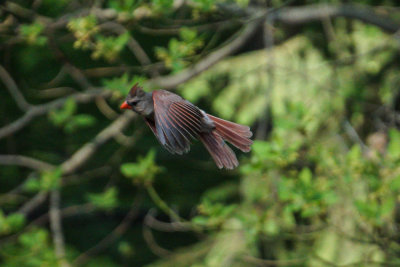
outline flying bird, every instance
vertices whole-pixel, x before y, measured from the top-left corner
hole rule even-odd
[[[249,127],[228,121],[222,119],[208,114],[191,103],[178,95],[165,90],[156,90],[150,93],[146,92],[136,83],[131,89],[125,101],[120,106],[121,109],[131,109],[143,117],[146,123],[151,129],[158,140],[170,153],[182,155],[190,150],[191,141],[194,139],[200,139],[214,160],[218,168],[232,169],[238,166],[238,161],[235,154],[232,150],[224,141],[227,141],[239,149],[244,152],[250,152],[253,141],[250,139],[252,133]]]

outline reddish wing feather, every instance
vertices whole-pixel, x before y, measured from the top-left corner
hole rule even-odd
[[[190,140],[197,137],[201,130],[201,121],[202,115],[198,108],[193,105],[179,96],[164,90],[153,91],[154,111],[155,115],[155,125],[157,133],[156,135],[162,145],[166,147],[169,146],[171,152],[179,154],[188,152],[190,148]]]

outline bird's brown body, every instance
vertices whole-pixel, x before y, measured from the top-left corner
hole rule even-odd
[[[170,152],[180,154],[187,153],[190,149],[191,139],[200,139],[213,158],[216,164],[220,168],[232,169],[239,165],[235,154],[223,140],[227,141],[244,152],[249,152],[252,141],[250,138],[252,134],[249,127],[224,120],[213,116],[206,113],[188,101],[173,93],[163,90],[157,90],[150,93],[144,92],[141,87],[134,85],[131,90],[125,101],[121,106],[122,109],[131,109],[142,116],[161,144]]]

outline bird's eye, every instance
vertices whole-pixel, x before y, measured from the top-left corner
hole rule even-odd
[[[136,106],[136,104],[140,101],[137,100],[133,100],[135,101],[130,101],[127,103],[131,106]]]

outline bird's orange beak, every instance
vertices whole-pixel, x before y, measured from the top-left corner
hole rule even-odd
[[[125,100],[121,105],[120,108],[121,109],[131,109],[131,108]]]

